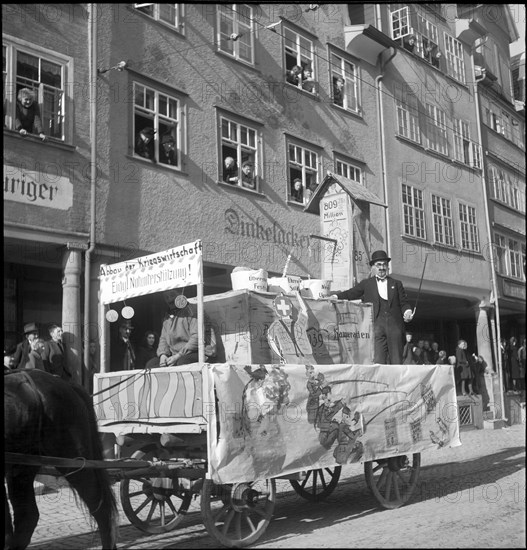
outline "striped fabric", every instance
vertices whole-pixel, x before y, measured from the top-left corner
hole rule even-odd
[[[94,406],[99,422],[103,423],[125,421],[153,421],[160,419],[194,418],[203,414],[202,376],[200,371],[172,371],[161,370],[148,372],[142,371],[124,371],[95,376],[94,383],[94,393],[105,390],[98,395],[94,395]]]

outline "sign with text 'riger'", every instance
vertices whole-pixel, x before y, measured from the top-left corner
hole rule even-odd
[[[202,282],[202,240],[193,242],[160,252],[114,264],[103,264],[100,268],[100,300],[103,305],[131,298],[156,292],[198,284]]]
[[[3,168],[4,186],[4,200],[30,205],[42,207],[47,207],[62,210],[67,210],[71,208],[73,203],[73,185],[69,178],[65,176],[53,174],[42,171],[29,171],[20,167],[4,164]]]

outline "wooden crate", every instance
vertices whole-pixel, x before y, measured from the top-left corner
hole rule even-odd
[[[267,340],[267,330],[278,317],[273,307],[274,293],[267,293],[244,290],[239,290],[204,297],[204,309],[221,340],[218,360],[239,364],[266,364],[278,362],[278,358],[271,350]],[[372,305],[345,301],[316,300],[305,298],[308,316],[307,333],[316,363],[321,364],[371,364],[373,359]],[[301,307],[295,295],[289,295],[293,308],[293,319],[297,318]],[[304,363],[303,358],[299,358],[299,363]]]

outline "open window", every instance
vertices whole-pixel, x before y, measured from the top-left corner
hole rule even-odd
[[[221,156],[220,175],[221,181],[227,184],[247,189],[258,191],[260,179],[258,133],[256,128],[223,114],[219,116],[220,135],[220,144]]]

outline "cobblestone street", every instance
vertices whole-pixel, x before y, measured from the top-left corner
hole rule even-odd
[[[277,481],[278,496],[273,520],[254,548],[336,548],[340,547],[427,548],[508,548],[525,547],[525,425],[515,425],[501,430],[473,430],[461,432],[462,447],[423,452],[420,482],[409,504],[395,510],[380,510],[366,486],[362,465],[345,466],[337,488],[324,502],[311,503],[294,494],[288,481]],[[37,497],[41,518],[32,540],[31,549],[47,550],[100,548],[100,539],[66,486]],[[146,535],[130,524],[120,507],[120,526],[119,549],[173,548],[220,548],[219,544],[209,536],[201,521],[198,499],[192,503],[188,515],[178,529],[162,535]]]

